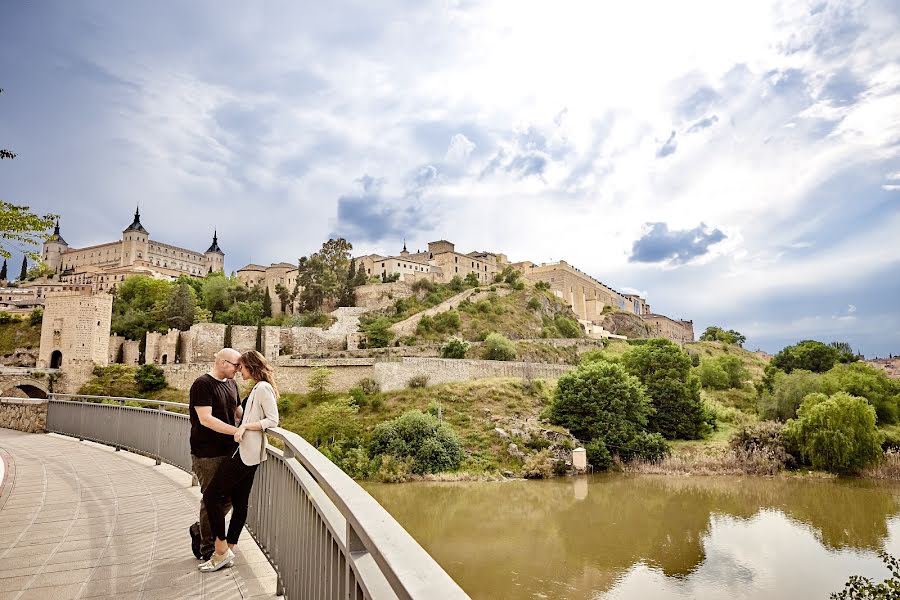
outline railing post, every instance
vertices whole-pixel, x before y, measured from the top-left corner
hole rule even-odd
[[[156,443],[156,450],[155,457],[157,466],[161,465],[161,448],[162,426],[162,422],[163,418],[162,415],[165,411],[165,406],[159,404],[157,412]]]
[[[78,403],[79,407],[79,426],[78,437],[79,441],[84,441],[84,433],[83,435],[84,427],[84,413],[86,412],[86,408],[83,400]]]
[[[116,421],[116,437],[114,445],[115,452],[121,451],[121,447],[119,443],[121,439],[121,424],[123,417],[125,402],[124,400],[119,400],[118,405]]]

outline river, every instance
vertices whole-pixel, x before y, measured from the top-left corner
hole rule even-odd
[[[474,599],[656,599],[717,598],[728,599],[825,598],[841,589],[849,574],[861,574],[880,581],[889,575],[876,553],[882,549],[900,557],[900,483],[806,477],[695,477],[607,474],[536,481],[379,484],[364,485]]]

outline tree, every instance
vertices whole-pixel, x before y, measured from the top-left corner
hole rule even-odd
[[[149,392],[165,388],[167,385],[163,369],[153,364],[143,364],[137,371],[134,376],[135,381],[138,387],[141,392]]]
[[[171,291],[168,298],[166,308],[166,322],[168,326],[183,331],[188,330],[194,323],[196,308],[196,303],[193,288],[187,284],[182,282],[174,286]]]
[[[28,268],[27,263],[27,255],[23,255],[23,260],[21,270],[19,277],[19,281],[25,281],[27,277]]]
[[[131,340],[142,340],[147,331],[167,332],[168,327],[166,318],[169,298],[173,287],[173,283],[144,276],[133,276],[128,278],[117,287],[113,302],[111,332]]]
[[[877,429],[875,409],[864,399],[842,392],[830,396],[821,393],[811,394],[804,399],[797,413],[797,419],[788,420],[783,430],[785,437],[799,449],[803,459],[817,469],[840,473],[856,472],[880,458],[882,454],[881,443],[884,435]]]
[[[798,409],[806,396],[823,391],[822,375],[799,369],[789,374],[778,371],[775,376],[772,392],[764,394],[759,401],[759,413],[762,418],[784,422],[795,417]]]
[[[342,285],[337,305],[346,307],[355,306],[356,302],[356,293],[355,288],[365,283],[365,272],[362,266],[357,271],[356,261],[351,259],[349,268]]]
[[[700,341],[716,341],[729,344],[735,344],[741,347],[746,341],[746,337],[742,334],[734,330],[725,330],[717,326],[708,326],[700,337]]]
[[[774,356],[770,364],[774,367],[788,373],[795,369],[802,369],[818,373],[823,373],[831,369],[838,360],[840,353],[836,348],[814,340],[804,340],[795,345],[785,347]]]
[[[315,401],[321,401],[327,399],[330,393],[330,384],[333,374],[333,370],[326,367],[314,367],[310,373],[308,381],[309,395]]]
[[[291,294],[289,290],[282,284],[278,283],[275,287],[275,291],[276,295],[279,299],[281,306],[281,310],[282,314],[286,314],[290,306],[291,300]]]
[[[343,238],[329,240],[323,244],[319,252],[313,254],[309,257],[302,257],[298,262],[298,278],[297,282],[300,292],[298,297],[303,311],[308,312],[318,310],[325,304],[335,306],[340,298],[341,292],[345,285],[350,264],[350,252],[353,246]]]
[[[358,436],[359,426],[356,416],[358,412],[358,406],[351,403],[349,398],[338,398],[332,402],[324,403],[314,409],[311,430],[311,442],[318,446],[356,440]]]
[[[464,283],[466,287],[480,287],[480,282],[476,273],[471,271],[465,276]]]
[[[373,431],[370,451],[373,456],[392,456],[399,459],[410,459],[412,463],[411,470],[417,474],[433,473],[457,469],[465,457],[460,439],[449,425],[441,422],[433,415],[412,409],[395,419],[379,423]]]
[[[387,347],[391,342],[394,336],[394,332],[390,329],[392,322],[385,316],[381,316],[377,318],[361,327],[361,331],[366,334],[367,346],[373,348],[380,348]]]
[[[859,356],[852,349],[849,343],[840,341],[834,341],[829,344],[830,346],[838,351],[838,361],[842,363],[851,363],[859,360]]]
[[[264,353],[263,346],[263,331],[262,324],[258,322],[256,330],[255,350],[260,353]]]
[[[662,434],[667,439],[698,439],[708,431],[708,416],[704,410],[700,395],[700,382],[692,372],[690,356],[674,343],[664,339],[651,339],[644,344],[631,348],[622,358],[623,364],[628,372],[637,377],[645,387],[655,410],[649,421],[649,430]]]
[[[846,392],[854,396],[865,398],[875,409],[879,425],[883,425],[897,423],[900,418],[900,380],[892,379],[887,376],[884,371],[870,366],[862,362],[837,365],[822,376],[822,386],[821,391],[827,394],[833,394],[839,391]]]
[[[262,306],[262,318],[268,318],[272,316],[272,299],[267,286],[265,292],[263,299]]]
[[[485,358],[489,360],[506,361],[510,361],[516,359],[516,349],[515,344],[505,337],[497,333],[491,333],[484,339],[484,352]]]
[[[470,343],[458,337],[451,336],[441,349],[441,356],[444,358],[463,359],[470,346]]]
[[[8,260],[4,259],[2,267],[2,269],[0,269],[0,280],[7,280],[7,261]]]

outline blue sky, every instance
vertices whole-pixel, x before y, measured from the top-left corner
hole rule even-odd
[[[800,339],[845,340],[868,355],[900,354],[900,7],[895,0],[787,2],[478,2],[447,0],[439,2],[277,2],[6,2],[0,9],[0,144],[20,155],[0,164],[2,199],[61,214],[63,235],[75,247],[116,239],[140,203],[144,224],[156,239],[204,251],[217,228],[229,271],[251,262],[296,261],[334,234],[348,237],[358,253],[399,251],[404,237],[412,250],[444,237],[464,251],[489,250],[536,262],[564,259],[621,291],[644,293],[655,312],[693,320],[698,334],[711,323],[745,332],[749,347],[775,351]]]

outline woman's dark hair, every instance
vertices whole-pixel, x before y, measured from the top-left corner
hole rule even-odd
[[[240,364],[248,369],[252,379],[257,382],[265,381],[273,387],[276,398],[280,396],[274,377],[272,369],[264,356],[254,349],[241,355],[240,360]]]

